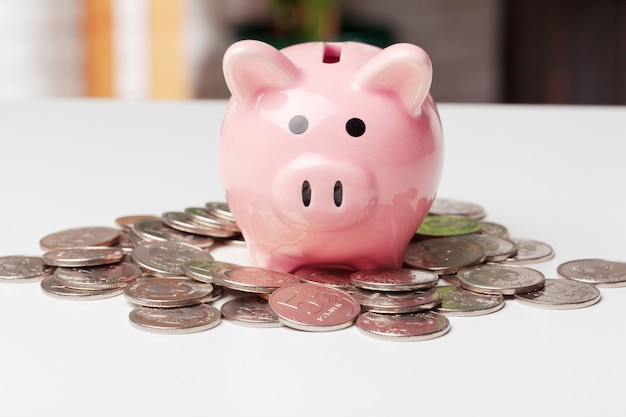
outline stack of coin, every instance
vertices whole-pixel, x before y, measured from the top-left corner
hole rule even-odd
[[[218,202],[209,202],[203,207],[189,207],[181,211],[166,211],[161,216],[147,215],[130,215],[117,218],[116,222],[122,229],[121,243],[130,251],[135,246],[148,241],[174,241],[186,243],[204,248],[208,248],[219,242],[228,241],[242,241],[241,233],[226,203]]]
[[[411,269],[389,269],[385,270],[359,271],[351,273],[351,282],[358,290],[353,294],[360,304],[362,313],[356,320],[356,326],[367,335],[380,338],[390,338],[396,340],[421,340],[430,339],[444,335],[450,328],[449,320],[433,311],[442,302],[442,297],[437,287],[438,281],[438,275],[430,271]]]
[[[207,304],[217,299],[222,295],[214,293],[214,288],[211,284],[198,282],[185,277],[144,277],[127,286],[124,290],[125,297],[136,306],[129,314],[130,322],[140,329],[160,333],[189,333],[207,330],[219,324],[221,320],[221,315],[218,309]]]
[[[70,238],[65,240],[67,244],[58,249],[50,249],[42,255],[43,262],[47,265],[55,268],[51,276],[44,278],[41,282],[41,286],[46,294],[57,297],[82,300],[107,298],[120,294],[125,286],[140,276],[142,271],[136,266],[124,261],[125,252],[119,248],[104,246],[70,246],[71,243],[85,243],[82,238],[72,242]],[[42,247],[49,247],[49,236],[41,240],[47,242],[48,246],[42,244]],[[72,233],[76,233],[80,229],[73,229]]]

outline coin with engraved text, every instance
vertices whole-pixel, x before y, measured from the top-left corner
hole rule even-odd
[[[180,276],[184,275],[183,262],[194,259],[197,260],[213,260],[213,256],[207,251],[195,246],[181,242],[171,241],[151,241],[140,244],[132,250],[131,255],[132,261],[145,271],[156,276]]]
[[[385,340],[402,341],[418,341],[432,339],[442,336],[448,332],[450,328],[450,322],[444,315],[431,311],[423,312],[401,314],[383,314],[371,312],[366,312],[360,315],[356,321],[357,328],[367,335],[376,338]]]
[[[6,256],[0,257],[0,281],[23,282],[39,281],[51,274],[54,268],[46,264],[42,258],[37,256],[26,256],[17,255],[13,256]]]
[[[252,327],[281,327],[282,323],[278,319],[271,309],[267,300],[263,299],[258,296],[253,295],[234,298],[224,303],[220,308],[223,318],[240,325]]]
[[[284,325],[300,330],[311,331],[332,331],[342,329],[353,324],[361,309],[360,305],[356,299],[347,292],[340,289],[317,284],[299,283],[282,287],[273,292],[269,299],[270,307]]]
[[[414,268],[432,271],[440,275],[451,274],[458,272],[462,268],[483,262],[485,258],[485,253],[481,245],[471,241],[457,237],[445,237],[441,238],[435,238],[409,243],[405,252],[404,262],[408,265]]]
[[[43,251],[49,251],[62,248],[73,247],[98,246],[111,246],[117,243],[120,237],[120,231],[112,227],[81,227],[79,228],[67,229],[47,235],[40,240],[40,246]]]
[[[147,277],[138,280],[124,288],[124,294],[129,301],[134,304],[149,307],[170,308],[188,306],[202,303],[205,299],[211,295],[213,289],[212,284],[202,283],[186,278],[167,278]]]
[[[402,268],[404,269],[392,269],[378,270],[358,271],[351,273],[350,278],[353,285],[359,288],[372,290],[385,291],[401,291],[422,290],[436,286],[438,281],[438,275],[432,272],[420,270]]]
[[[391,314],[398,313],[406,313],[429,310],[434,308],[441,303],[442,297],[437,288],[431,288],[424,291],[400,291],[396,292],[384,291],[377,291],[360,289],[352,294],[359,303],[364,311],[368,311]]]
[[[54,275],[56,282],[67,287],[90,290],[97,289],[105,289],[122,287],[141,276],[141,269],[133,264],[124,262],[114,264],[90,267],[73,267],[75,268],[60,267],[54,271]]]
[[[504,307],[505,303],[504,296],[500,294],[482,294],[467,290],[454,285],[446,285],[437,287],[442,296],[442,302],[435,310],[440,313],[450,316],[475,316],[488,314],[499,310]]]
[[[557,274],[562,277],[568,279],[587,283],[603,287],[619,287],[626,286],[626,262],[617,260],[599,259],[581,259],[565,262],[557,267]]]
[[[497,294],[510,295],[535,291],[544,287],[545,277],[540,271],[526,267],[512,265],[492,264],[483,264],[462,269],[457,275],[461,287],[468,290],[484,294]]]
[[[199,304],[193,306],[163,309],[140,306],[133,309],[129,314],[129,319],[132,325],[141,330],[157,333],[170,334],[184,334],[205,331],[217,326],[221,321],[221,312],[216,308],[207,304]]]
[[[516,294],[515,299],[521,303],[536,307],[550,309],[573,309],[586,307],[597,303],[601,297],[601,293],[594,285],[578,281],[563,279],[547,279],[543,288],[535,291],[523,294]]]

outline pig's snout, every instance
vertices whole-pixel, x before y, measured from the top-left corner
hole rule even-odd
[[[362,221],[371,215],[377,203],[374,178],[365,170],[350,163],[331,161],[319,155],[305,154],[288,164],[285,168],[278,172],[272,190],[272,201],[274,210],[285,221],[298,229],[307,230],[336,230],[350,227]]]

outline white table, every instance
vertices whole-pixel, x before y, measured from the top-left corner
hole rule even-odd
[[[508,299],[502,311],[481,317],[451,318],[452,330],[442,338],[412,343],[386,342],[367,337],[353,327],[336,332],[310,333],[283,328],[255,329],[224,322],[207,332],[172,336],[147,333],[131,327],[127,318],[132,305],[123,297],[94,301],[64,301],[46,296],[36,283],[22,284],[0,283],[0,416],[30,415],[99,416],[123,415],[180,416],[213,415],[333,416],[458,415],[500,416],[505,415],[623,415],[623,397],[626,387],[626,288],[603,288],[600,304],[579,310],[555,311],[531,308]],[[37,242],[46,234],[73,227],[114,224],[115,217],[131,214],[155,214],[224,199],[219,177],[217,147],[224,101],[173,102],[55,101],[0,102],[0,255],[42,254]],[[440,104],[446,139],[445,167],[439,195],[484,205],[489,220],[506,225],[512,236],[538,239],[554,246],[555,259],[531,266],[554,278],[557,265],[568,260],[591,257],[626,259],[626,108],[471,105]],[[214,253],[219,260],[250,263],[246,250],[228,249]]]

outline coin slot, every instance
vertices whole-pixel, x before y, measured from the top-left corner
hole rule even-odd
[[[302,194],[302,200],[305,207],[309,207],[311,200],[311,194],[312,192],[310,184],[307,180],[305,180],[302,185],[301,196]]]
[[[323,63],[338,63],[340,60],[342,49],[341,44],[337,43],[328,43],[324,45]]]
[[[335,185],[334,186],[334,201],[336,206],[339,207],[341,206],[343,198],[343,189],[342,184],[340,181],[336,181]]]

